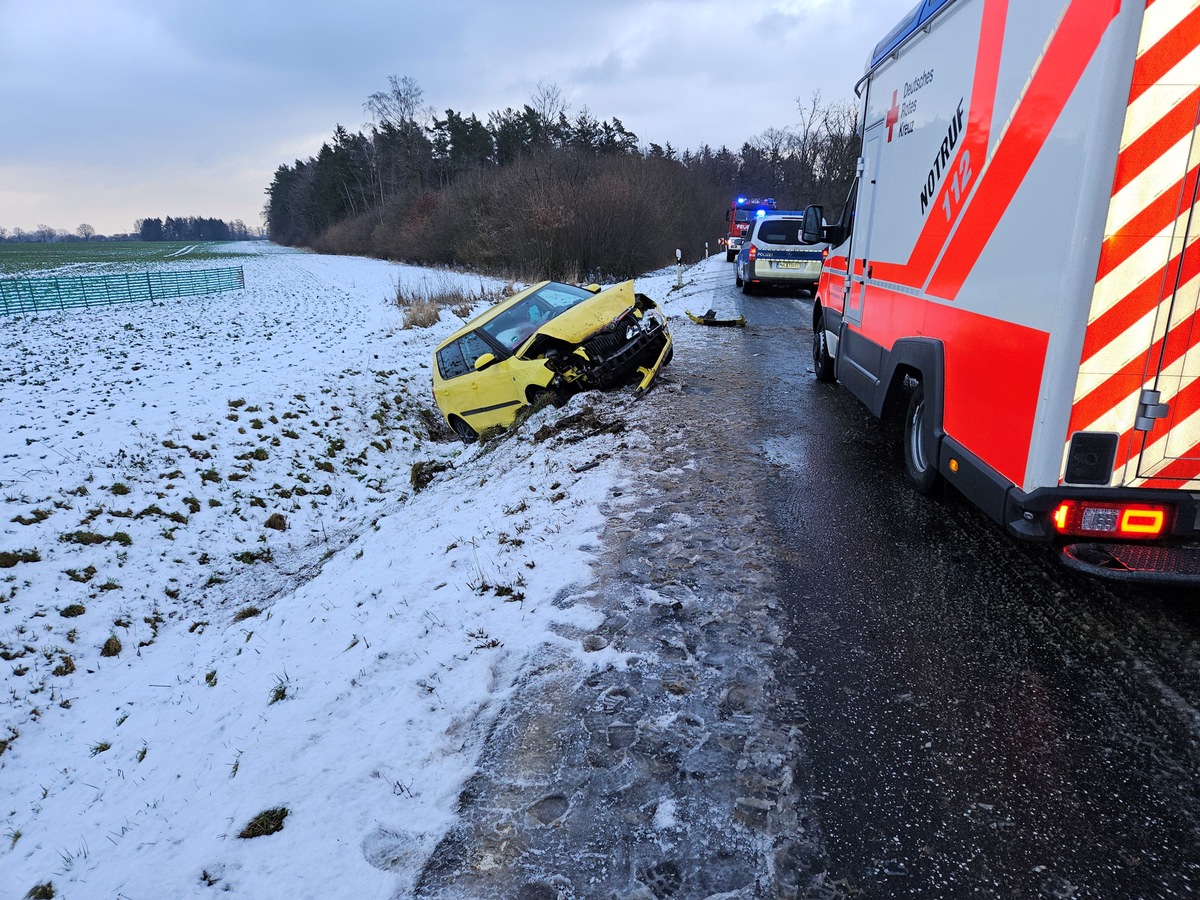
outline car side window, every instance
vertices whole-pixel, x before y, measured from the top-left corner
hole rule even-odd
[[[455,341],[438,351],[438,364],[440,373],[443,379],[450,379],[465,374],[468,370],[464,361],[459,341]]]
[[[493,352],[491,348],[477,332],[469,332],[461,337],[457,342],[460,346],[464,362],[468,370],[474,370],[475,364],[479,357],[486,353]]]
[[[470,331],[438,352],[438,366],[443,379],[451,379],[473,371],[477,360],[482,355],[493,351],[477,333]]]

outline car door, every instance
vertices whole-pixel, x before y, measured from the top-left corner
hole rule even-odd
[[[446,362],[439,361],[443,369],[443,409],[457,415],[478,431],[494,425],[506,425],[510,423],[516,411],[525,401],[516,385],[511,370],[516,357],[500,355],[476,330],[465,334],[444,349]],[[476,368],[478,361],[486,354],[492,354],[495,360],[481,368]],[[458,373],[450,377],[447,370]]]

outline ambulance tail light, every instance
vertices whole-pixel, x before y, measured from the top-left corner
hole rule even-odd
[[[1061,535],[1151,540],[1162,537],[1169,532],[1172,516],[1171,506],[1155,504],[1067,500],[1059,504],[1051,514],[1055,529]]]

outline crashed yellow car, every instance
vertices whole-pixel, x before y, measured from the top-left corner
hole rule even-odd
[[[585,288],[549,281],[532,286],[490,308],[440,344],[433,354],[433,397],[449,425],[465,443],[473,443],[486,428],[511,425],[521,407],[535,403],[545,393],[560,401],[578,390],[605,389],[635,383],[639,394],[647,390],[662,366],[668,363],[674,351],[665,316],[651,298],[635,292],[632,280],[604,290],[595,285]]]

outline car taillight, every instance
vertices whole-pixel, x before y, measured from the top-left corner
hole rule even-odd
[[[755,260],[757,255],[757,249],[755,245],[751,244],[750,248],[748,252],[748,258],[751,262]]]
[[[1171,506],[1139,503],[1121,503],[1067,500],[1062,502],[1051,514],[1056,530],[1063,535],[1098,536],[1133,539],[1151,539],[1159,537],[1166,533],[1170,524]]]

